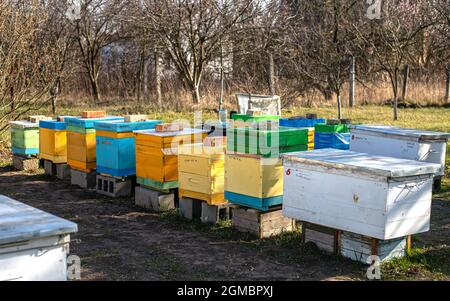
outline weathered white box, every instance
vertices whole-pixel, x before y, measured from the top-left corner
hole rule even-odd
[[[285,177],[283,212],[286,217],[383,240],[387,240],[429,231],[430,223],[433,175],[440,169],[440,165],[395,158],[375,156],[366,154],[330,149],[281,155],[284,161]]]
[[[77,232],[77,225],[73,223],[57,217],[6,197],[0,195],[0,281],[12,280],[27,281],[63,281],[67,280],[67,256],[69,252],[70,234]]]
[[[365,153],[376,155],[392,157],[441,164],[441,170],[437,172],[437,176],[443,176],[445,171],[445,162],[447,142],[450,137],[450,133],[443,133],[401,128],[397,127],[376,125],[350,125],[351,135],[350,151]]]

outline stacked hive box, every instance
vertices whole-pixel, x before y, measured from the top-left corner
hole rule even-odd
[[[390,248],[390,250],[378,249],[369,255],[378,255],[387,251],[394,253],[403,245],[407,236],[428,231],[430,227],[430,221],[433,175],[441,170],[441,165],[394,158],[377,156],[340,150],[325,149],[310,152],[283,154],[285,174],[283,209],[284,215],[297,220],[338,230],[346,235],[340,252],[345,256],[351,257],[352,249],[355,253],[366,254],[367,240],[378,243],[373,247]]]
[[[66,126],[65,122],[61,121],[40,121],[39,126],[40,158],[50,161],[56,164],[67,163],[67,137]]]
[[[39,124],[26,121],[16,121],[10,123],[11,131],[12,154],[20,156],[35,156],[39,154]]]
[[[67,160],[72,169],[74,169],[85,172],[92,172],[96,167],[96,132],[94,127],[94,123],[100,121],[123,121],[123,117],[107,117],[103,118],[94,119],[72,118],[66,118],[65,120],[67,127]]]
[[[154,189],[166,191],[178,188],[178,149],[179,145],[197,143],[201,143],[207,134],[203,130],[189,129],[184,129],[183,131],[175,132],[157,132],[154,130],[134,131],[136,142],[136,174],[138,184]]]
[[[286,127],[299,128],[304,128],[308,129],[308,150],[314,150],[315,131],[315,127],[317,124],[321,124],[326,123],[326,119],[300,119],[294,118],[292,119],[281,119],[280,122],[280,126]]]
[[[349,150],[350,146],[350,131],[347,125],[340,124],[338,125],[316,124],[315,129],[315,149],[320,149],[331,148],[343,150]]]

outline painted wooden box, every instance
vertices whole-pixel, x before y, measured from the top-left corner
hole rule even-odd
[[[442,168],[437,174],[443,177],[445,169],[446,149],[448,141],[450,137],[450,133],[443,133],[401,128],[389,126],[371,125],[355,125],[350,126],[351,132],[351,137],[350,150],[357,152],[370,153],[368,154],[394,157],[440,164]]]
[[[92,172],[96,167],[96,132],[94,126],[94,122],[105,121],[123,121],[124,117],[110,117],[95,119],[88,119],[68,117],[64,119],[67,126],[67,163],[73,168],[85,172]]]
[[[227,128],[227,152],[260,155],[266,157],[278,157],[280,153],[284,153],[308,150],[309,137],[309,133],[308,129],[280,127],[277,129],[271,130],[267,130],[248,128]]]
[[[248,155],[227,155],[225,159],[225,199],[232,203],[256,209],[263,211],[267,211],[271,207],[282,204],[283,200],[283,171],[282,160],[276,159],[264,158],[260,156]]]
[[[286,127],[303,128],[313,128],[318,124],[324,124],[326,123],[326,119],[295,119],[283,118],[281,119],[280,120],[280,126]]]
[[[224,196],[224,179],[225,151],[224,147],[214,147],[201,145],[188,145],[180,147],[178,162],[179,178],[179,189],[180,197],[190,198],[204,201],[211,205],[218,205],[226,203]]]
[[[315,127],[314,149],[322,149],[331,148],[343,150],[350,150],[350,138],[349,129],[347,125],[334,125],[320,124],[316,124]]]
[[[134,176],[136,173],[136,161],[135,140],[133,131],[154,129],[155,125],[160,124],[162,121],[152,120],[142,122],[135,122],[131,123],[125,122],[107,122],[95,122],[96,138],[96,168],[98,173],[116,177],[123,177]]]
[[[169,189],[178,188],[178,147],[185,144],[202,143],[203,139],[208,135],[204,130],[191,129],[184,129],[183,131],[177,132],[157,132],[153,130],[134,131],[136,142],[136,172],[137,180],[139,184],[153,188],[166,190]]]
[[[0,281],[67,281],[67,258],[69,251],[70,235],[77,232],[77,225],[73,223],[11,199],[0,195]]]
[[[440,169],[440,165],[395,158],[384,157],[339,150],[327,149],[307,152],[282,155],[285,169],[283,209],[285,216],[303,221],[384,240],[388,240],[428,231],[430,227],[430,220],[433,176]]]
[[[49,121],[45,120],[39,122],[39,132],[40,150],[39,157],[57,164],[67,163],[67,135],[66,126],[65,122],[53,121]]]
[[[11,135],[12,153],[16,155],[25,156],[39,155],[39,124],[26,121],[14,121],[10,123]]]

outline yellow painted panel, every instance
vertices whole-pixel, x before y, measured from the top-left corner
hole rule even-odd
[[[95,133],[84,134],[75,132],[67,131],[67,153],[68,161],[71,160],[83,162],[88,163],[96,163],[96,137]]]
[[[114,139],[133,138],[134,136],[132,132],[125,133],[121,133],[104,131],[97,130],[96,133],[97,136],[102,137],[110,138]]]
[[[196,135],[194,134],[190,135],[186,135],[172,136],[164,137],[153,135],[139,133],[135,133],[136,145],[145,145],[158,147],[163,148],[167,148],[167,146],[177,145],[184,144],[190,144],[195,141]],[[207,138],[207,133],[202,134],[202,139]]]
[[[137,177],[145,178],[150,179],[161,182],[165,182],[178,181],[178,169],[177,165],[166,165],[163,167],[146,166],[140,165],[136,165],[136,173]]]
[[[70,159],[68,159],[68,164],[71,168],[86,172],[90,172],[96,168],[96,164],[97,163],[93,162],[88,163]]]
[[[67,131],[58,131],[44,128],[40,128],[40,158],[48,160],[54,163],[67,163]]]
[[[221,205],[229,203],[225,200],[223,193],[219,194],[213,195],[204,194],[192,191],[181,189],[180,188],[179,193],[180,198],[184,198],[184,197],[203,201],[207,202],[210,205]]]
[[[224,176],[224,159],[212,159],[207,157],[203,157],[192,155],[180,155],[178,160],[179,164],[179,171],[182,172],[200,175],[207,177],[215,177]]]
[[[224,177],[210,177],[187,173],[183,172],[179,172],[179,187],[182,189],[188,190],[205,194],[212,195],[222,193],[224,193]]]
[[[227,155],[225,162],[225,190],[231,192],[258,198],[263,198],[274,197],[283,195],[283,168],[281,160],[263,159],[258,157],[235,155]],[[270,162],[275,163],[276,164],[266,164]]]

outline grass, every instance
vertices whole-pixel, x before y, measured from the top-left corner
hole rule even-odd
[[[450,108],[442,108],[399,109],[399,121],[392,121],[392,108],[385,106],[363,106],[350,109],[344,107],[343,112],[344,118],[351,118],[354,123],[382,124],[437,131],[450,132]],[[411,254],[407,257],[383,264],[382,269],[384,279],[391,280],[413,279],[417,280],[422,279],[450,279],[450,250],[448,244],[440,246],[422,246],[419,242],[415,242]],[[258,249],[269,246],[277,246],[291,250],[301,250],[301,252],[310,252],[311,250],[304,246],[300,247],[300,232],[286,233],[274,238],[260,241],[255,239],[251,236],[234,231],[229,221],[213,226],[204,225],[199,222],[187,222],[175,211],[160,215],[161,219],[172,225],[194,231],[203,231],[215,236],[219,239],[234,240],[251,245]],[[156,119],[161,119],[167,122],[182,119],[194,121],[193,112],[166,112],[160,113],[151,111],[148,107],[137,105],[132,102],[119,105],[106,104],[95,109],[104,110],[113,115],[121,115],[129,113],[138,113],[149,114]],[[319,108],[297,108],[284,111],[284,116],[303,115],[310,112],[317,114],[321,117],[330,118],[336,118],[336,109],[331,107],[323,107]],[[450,146],[447,150],[447,161],[446,172],[441,191],[435,193],[434,199],[443,202],[446,206],[450,200]],[[0,163],[0,168],[10,164],[9,137],[6,133],[0,137]],[[61,106],[59,115],[77,115],[90,107],[84,106],[77,107]],[[204,120],[215,119],[217,115],[211,111],[204,111],[203,116]],[[169,275],[177,272],[181,268],[176,264],[166,268]],[[45,114],[50,114],[45,110],[38,113]]]

